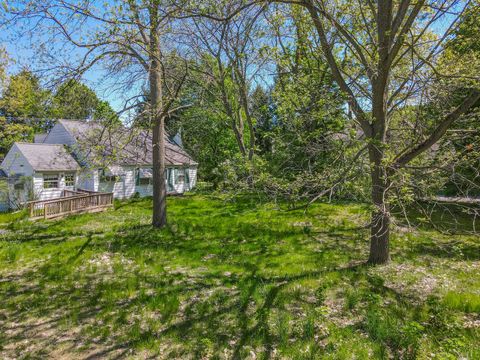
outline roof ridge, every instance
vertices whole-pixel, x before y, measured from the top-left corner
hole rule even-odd
[[[65,144],[57,144],[43,143],[39,143],[23,142],[16,142],[13,144],[29,145],[33,145],[50,146],[65,146]]]
[[[95,122],[94,120],[82,119],[70,119],[58,118],[60,119],[55,119],[55,121],[65,121],[82,122]]]

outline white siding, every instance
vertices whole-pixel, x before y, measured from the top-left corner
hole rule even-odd
[[[187,189],[186,189],[187,191],[192,189],[196,186],[197,178],[197,167],[195,166],[196,167],[191,167],[187,169],[189,176],[189,184]]]
[[[99,171],[95,170],[84,169],[78,173],[77,188],[92,191],[96,191],[97,188],[98,190],[98,172]]]
[[[180,168],[175,168],[173,169],[172,170],[172,175],[173,191],[171,191],[171,193],[176,194],[182,194],[184,191],[185,182],[184,181],[180,182],[177,182],[177,177],[181,174],[185,175],[184,174],[184,169]]]
[[[6,203],[9,208],[16,208],[21,204],[29,200],[29,191],[32,187],[31,177],[33,176],[34,170],[16,145],[14,144],[6,156],[1,165],[1,167],[9,177],[14,175],[25,176],[24,180],[26,183],[23,190],[16,190],[14,187],[14,183],[10,183],[7,185],[8,191],[8,199]],[[6,206],[2,205],[2,210]],[[1,202],[5,204],[5,200]]]
[[[45,189],[43,188],[44,184],[43,179],[43,173],[36,173],[33,178],[33,184],[34,188],[35,200],[47,200],[61,197],[62,193],[62,184],[64,187],[64,182],[62,183],[60,179],[58,188],[53,188]]]
[[[135,183],[136,179],[135,168],[127,168],[125,169],[124,182],[124,194],[125,198],[127,198],[132,197],[135,193]]]
[[[135,169],[131,167],[127,167],[122,169],[121,174],[118,181],[112,182],[99,182],[98,191],[103,192],[113,192],[115,198],[123,199],[132,197],[135,193]]]
[[[51,172],[49,173],[35,173],[33,177],[33,182],[34,198],[37,200],[46,200],[58,198],[62,196],[62,193],[64,189],[73,190],[76,188],[69,185],[69,187],[65,186],[65,180],[64,173],[55,173]],[[45,174],[50,174],[48,175],[59,174],[59,179],[58,188],[52,188],[44,189],[44,185],[43,176]],[[76,174],[76,183],[78,183],[78,177]]]
[[[168,194],[181,194],[194,188],[196,184],[197,171],[197,167],[192,167],[188,168],[166,168],[171,171],[173,189],[168,184],[168,178],[167,181],[167,190]],[[138,192],[141,197],[153,195],[153,187],[150,183],[150,185],[136,185],[135,192]],[[175,183],[175,179],[179,171],[183,171],[188,172],[189,176],[189,183],[183,182]]]
[[[93,177],[93,191],[101,191],[99,190],[100,184],[100,174],[99,170],[94,170],[92,171]]]
[[[135,188],[135,192],[138,192],[140,196],[140,197],[151,196],[153,195],[153,187],[150,183],[150,185],[137,185]]]
[[[1,167],[5,172],[8,176],[18,174],[25,176],[32,176],[34,172],[33,168],[31,166],[26,159],[17,146],[18,145],[13,145],[9,152],[8,152],[1,165]]]
[[[57,122],[55,125],[48,134],[44,141],[44,143],[49,144],[58,144],[73,145],[75,144],[75,140],[61,123]]]
[[[173,172],[174,180],[174,188],[172,193],[181,194],[190,190],[194,188],[196,184],[197,171],[197,167],[191,167],[187,168],[175,168]],[[184,174],[184,181],[175,183],[175,180],[179,174]],[[188,174],[188,184],[187,181],[187,172]]]

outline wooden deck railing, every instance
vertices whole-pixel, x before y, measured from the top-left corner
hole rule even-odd
[[[27,203],[31,219],[45,218],[44,219],[59,217],[76,213],[101,211],[108,208],[113,207],[113,193],[84,193],[67,190],[64,193],[65,197],[49,200],[34,201]],[[68,195],[68,194],[75,193],[77,194]]]
[[[73,191],[75,190],[71,190],[65,189],[62,193],[62,197],[70,197],[74,196],[85,195],[85,193],[79,190]]]

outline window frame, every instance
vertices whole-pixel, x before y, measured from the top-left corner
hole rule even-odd
[[[122,178],[118,175],[105,175],[106,172],[105,169],[99,169],[99,182],[102,183],[115,183],[120,181],[121,179]]]
[[[149,186],[153,184],[152,179],[153,178],[138,178],[137,186]]]
[[[166,177],[167,187],[167,191],[171,191],[174,189],[175,181],[175,173],[174,168],[166,168],[165,170],[166,174],[165,179]]]
[[[75,185],[75,174],[73,173],[68,173],[64,174],[64,179],[65,187],[74,187]],[[71,181],[71,185],[69,185],[70,180],[66,180],[68,179],[66,178],[71,176],[72,177]]]
[[[153,177],[141,177],[140,174],[140,168],[137,168],[135,171],[135,186],[152,186],[153,184]],[[152,172],[153,174],[153,168],[151,168]]]
[[[13,184],[13,189],[16,191],[21,191],[25,190],[25,183],[22,181],[18,181]]]
[[[179,168],[180,169],[176,169],[175,174],[175,184],[181,184],[185,183],[185,169]]]
[[[60,181],[60,174],[44,174],[42,175],[43,179],[43,189],[59,189]],[[46,186],[46,184],[51,184],[49,185],[56,184],[56,186]],[[47,179],[50,178],[52,179]]]

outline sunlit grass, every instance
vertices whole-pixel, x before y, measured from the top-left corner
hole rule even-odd
[[[430,230],[394,233],[392,240],[393,260],[390,265],[373,268],[364,265],[368,249],[367,208],[357,204],[316,204],[308,210],[284,211],[255,197],[227,198],[195,195],[169,199],[169,226],[157,231],[150,226],[151,199],[117,202],[115,210],[99,214],[87,214],[54,221],[28,222],[19,214],[1,215],[0,220],[0,325],[0,353],[6,357],[69,357],[73,358],[129,356],[136,358],[292,358],[366,359],[371,358],[479,358],[480,339],[479,300],[480,245],[475,237],[443,235]]]

